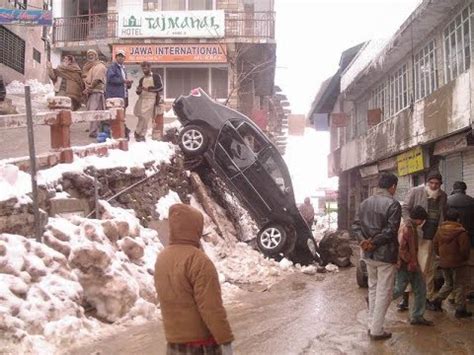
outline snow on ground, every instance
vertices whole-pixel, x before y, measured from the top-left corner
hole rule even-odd
[[[70,221],[62,218],[50,218],[42,243],[16,235],[0,234],[0,328],[4,333],[20,341],[25,352],[40,353],[45,344],[49,346],[46,352],[51,354],[53,346],[63,346],[95,333],[105,325],[99,319],[118,324],[155,319],[159,317],[153,278],[154,262],[159,251],[163,248],[155,231],[141,227],[133,211],[113,207],[102,200],[103,213],[102,220],[87,219],[76,217]],[[95,308],[97,319],[85,314],[88,303]]]
[[[18,81],[13,81],[8,85],[6,87],[7,94],[7,98],[12,100],[12,104],[16,107],[16,110],[20,113],[26,112],[26,108],[24,90],[25,85],[29,85],[31,90],[32,109],[34,113],[35,112],[43,111],[47,110],[47,99],[54,96],[54,88],[52,84],[43,84],[35,79],[32,80],[27,80],[26,84]]]
[[[181,203],[181,201],[179,195],[174,191],[170,190],[168,194],[164,197],[160,198],[156,205],[156,211],[159,215],[159,219],[161,220],[168,219],[168,216],[169,208],[173,205],[177,203]]]
[[[108,155],[104,157],[90,156],[83,158],[75,157],[73,162],[69,164],[59,164],[51,168],[38,171],[37,176],[37,180],[38,184],[47,186],[56,184],[61,179],[63,172],[82,172],[88,167],[93,166],[99,169],[103,169],[121,167],[125,167],[129,173],[131,168],[141,168],[146,163],[154,161],[158,164],[162,162],[169,163],[175,152],[175,146],[166,142],[150,141],[145,142],[131,143],[128,151],[124,151],[117,149],[112,149],[108,151]],[[24,200],[26,194],[31,192],[31,179],[29,174],[20,171],[6,160],[0,160],[0,202],[16,196],[19,200]]]

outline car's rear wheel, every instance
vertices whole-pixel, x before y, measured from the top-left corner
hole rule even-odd
[[[184,154],[189,156],[193,156],[201,154],[206,150],[208,143],[208,139],[206,134],[203,128],[199,126],[195,125],[189,125],[182,129],[179,135],[179,145]]]
[[[259,248],[265,255],[270,256],[281,253],[284,249],[287,241],[287,234],[285,230],[281,225],[275,224],[270,224],[262,229],[259,233],[257,237],[257,243]]]

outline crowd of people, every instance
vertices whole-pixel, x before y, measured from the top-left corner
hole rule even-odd
[[[87,60],[82,70],[72,55],[65,55],[60,65],[55,68],[48,62],[48,69],[49,77],[54,83],[56,95],[70,97],[73,111],[79,110],[84,103],[87,111],[106,110],[105,100],[109,98],[120,98],[124,100],[124,108],[128,107],[129,91],[132,87],[134,81],[129,79],[124,65],[126,56],[125,50],[118,50],[115,55],[115,60],[108,66],[100,60],[97,52],[90,48],[87,52]],[[160,102],[160,94],[163,89],[162,79],[159,74],[152,73],[150,62],[144,62],[140,64],[144,75],[139,81],[136,92],[139,97],[133,111],[138,120],[134,135],[136,141],[144,141],[150,120],[154,118]],[[95,138],[102,129],[98,122],[91,122],[88,132],[91,138]]]
[[[467,294],[470,277],[468,263],[471,249],[474,245],[474,198],[466,194],[467,186],[463,181],[454,182],[452,195],[448,196],[441,188],[443,182],[441,174],[432,171],[427,177],[426,184],[411,189],[401,204],[394,198],[399,180],[395,175],[384,173],[380,175],[377,192],[361,203],[357,218],[352,227],[353,234],[359,239],[363,259],[367,267],[369,291],[367,300],[369,309],[368,326],[368,333],[371,339],[378,340],[389,339],[392,334],[384,328],[385,315],[391,302],[404,295],[398,307],[401,312],[409,309],[409,293],[413,294],[413,304],[410,310],[410,324],[415,325],[433,326],[433,322],[425,318],[425,310],[443,311],[442,302],[451,296],[456,318],[471,318],[472,314],[466,307]],[[444,283],[440,290],[435,289],[435,280],[436,264],[442,272]]]

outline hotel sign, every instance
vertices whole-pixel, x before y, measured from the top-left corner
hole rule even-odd
[[[163,11],[159,12],[145,11],[136,11],[119,14],[118,33],[120,38],[221,38],[225,36],[225,14],[223,10],[218,10],[214,11]]]
[[[113,58],[118,50],[122,50],[126,52],[125,63],[136,63],[144,61],[163,63],[227,63],[226,47],[219,44],[159,44],[157,45],[136,44],[132,45],[113,45]]]

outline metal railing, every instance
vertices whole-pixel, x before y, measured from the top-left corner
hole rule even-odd
[[[64,42],[76,42],[103,39],[114,39],[118,38],[117,32],[118,18],[118,13],[105,13],[70,17],[55,18],[53,26],[53,43]],[[256,40],[273,40],[275,37],[275,12],[269,11],[263,12],[226,12],[225,16],[226,28],[226,38]]]
[[[103,14],[96,14],[71,17],[55,18],[53,25],[53,43],[62,42],[73,42],[113,38],[117,37],[117,29],[118,15],[114,13],[105,13]]]

